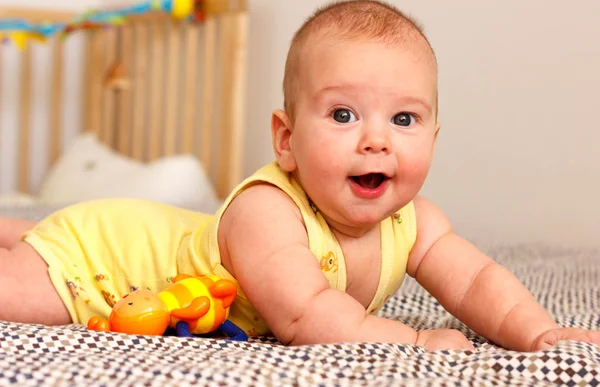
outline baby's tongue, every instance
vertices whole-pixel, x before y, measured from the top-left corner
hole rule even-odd
[[[353,177],[353,180],[363,188],[372,189],[379,187],[383,180],[383,176],[380,174],[373,173],[369,174],[358,176]]]

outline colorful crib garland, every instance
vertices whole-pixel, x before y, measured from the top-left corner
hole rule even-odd
[[[21,48],[25,46],[26,42],[31,39],[43,41],[56,34],[64,36],[74,31],[81,30],[86,30],[124,24],[129,16],[141,15],[146,13],[159,11],[171,13],[175,19],[190,19],[196,21],[202,21],[204,17],[203,0],[149,0],[141,3],[117,9],[90,11],[76,17],[71,22],[65,23],[46,22],[42,23],[32,23],[22,19],[0,19],[0,42],[12,42]]]

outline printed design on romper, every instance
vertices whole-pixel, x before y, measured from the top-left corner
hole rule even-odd
[[[109,279],[108,275],[102,274],[97,274],[95,275],[95,279],[97,282],[104,281],[108,281]]]
[[[105,300],[108,305],[112,308],[116,303],[117,302],[115,296],[112,294],[106,291],[102,290],[101,293]]]
[[[258,336],[258,333],[256,329],[255,328],[251,328],[246,332],[248,336]]]
[[[74,282],[70,280],[65,280],[66,284],[71,294],[73,300],[76,300],[79,295],[77,286]]]
[[[310,207],[314,214],[317,214],[319,210],[318,209],[314,203],[307,196],[308,203]]]
[[[376,306],[369,311],[369,314],[373,314],[374,313],[384,304],[389,300],[390,296],[391,295],[386,295],[386,296],[382,304]]]
[[[338,270],[338,260],[334,253],[330,251],[326,255],[321,258],[320,262],[321,270],[325,272],[327,272],[331,271],[332,273],[336,273]]]
[[[318,208],[312,203],[310,203],[310,207],[314,214],[315,212],[315,215],[318,211]]]
[[[393,217],[397,222],[398,224],[402,224],[403,222],[402,214],[399,212],[400,213],[395,213],[393,216]]]
[[[78,283],[82,282],[80,277],[76,277],[72,280],[66,279],[65,282],[71,294],[72,299],[75,300],[80,297],[86,304],[89,304],[91,300],[89,298],[85,289],[78,284]]]

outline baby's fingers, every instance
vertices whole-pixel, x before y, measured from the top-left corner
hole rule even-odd
[[[561,328],[546,332],[537,339],[533,349],[534,350],[545,350],[555,345],[560,341],[572,340],[586,342],[598,345],[600,345],[600,331],[593,331],[576,328]]]
[[[600,345],[600,331],[581,330],[583,331],[578,333],[579,334],[574,334],[573,337],[569,337],[564,340],[574,340],[587,342],[595,344]]]
[[[449,349],[474,350],[473,346],[463,334],[457,330],[453,329],[436,329],[434,330],[428,330],[419,332],[417,344],[431,351]]]

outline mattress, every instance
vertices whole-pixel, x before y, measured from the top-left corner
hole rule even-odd
[[[88,331],[84,326],[74,325],[56,327],[0,322],[0,385],[185,385],[198,383],[208,385],[456,385],[542,385],[546,384],[587,385],[600,385],[600,346],[572,341],[563,342],[548,350],[532,353],[522,353],[499,348],[471,331],[448,313],[414,279],[408,278],[399,291],[378,314],[382,316],[404,322],[417,329],[456,328],[465,333],[475,346],[475,351],[450,350],[430,352],[414,345],[363,343],[285,347],[272,338],[251,337],[247,343],[214,339],[138,336]],[[577,248],[543,244],[516,244],[505,242],[473,241],[485,252],[515,273],[557,320],[561,325],[600,330],[600,250],[591,248]],[[16,208],[0,208],[0,216],[15,216],[38,220],[54,208],[22,207]]]

